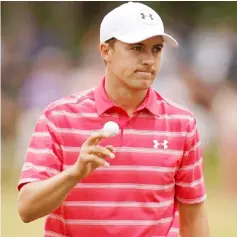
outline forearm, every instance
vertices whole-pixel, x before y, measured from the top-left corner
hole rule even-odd
[[[196,205],[190,205],[190,210],[185,212],[184,213],[184,208],[181,209],[183,209],[180,214],[180,237],[210,237],[208,221],[207,214],[203,204],[201,208],[196,208],[195,212],[194,209]]]
[[[47,215],[56,209],[66,198],[72,188],[76,185],[80,178],[73,176],[70,169],[65,171],[64,171],[57,175],[53,177],[43,181],[26,184],[22,189],[19,194],[19,205],[18,210],[21,217],[24,222],[30,222],[37,219]]]
[[[191,223],[187,224],[183,223],[180,224],[180,237],[210,237],[208,223],[207,218],[202,217],[197,219]]]

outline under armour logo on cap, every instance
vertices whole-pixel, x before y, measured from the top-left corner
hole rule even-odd
[[[153,11],[151,11],[153,10],[148,8],[144,8],[140,10],[139,13],[139,17],[142,23],[146,24],[151,25],[155,24],[157,21],[157,17]]]
[[[147,15],[144,13],[140,13],[140,14],[142,18],[142,19],[146,19],[146,17],[150,17],[151,20],[155,20],[154,19],[152,14]]]

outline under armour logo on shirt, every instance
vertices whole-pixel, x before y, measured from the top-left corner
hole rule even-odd
[[[162,148],[167,149],[168,147],[168,141],[166,140],[163,141],[163,143],[159,143],[157,140],[153,140],[154,146],[152,146],[156,149],[159,147],[164,147]]]
[[[155,20],[153,19],[153,15],[151,14],[146,15],[145,13],[140,13],[140,14],[142,18],[142,19],[146,19],[146,17],[150,17],[151,20]]]

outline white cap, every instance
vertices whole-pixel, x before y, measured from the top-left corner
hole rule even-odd
[[[100,29],[100,42],[102,43],[112,38],[115,38],[125,43],[137,43],[154,36],[162,36],[165,42],[174,47],[177,47],[178,45],[177,41],[171,36],[164,32],[164,26],[162,21],[160,17],[154,10],[147,6],[141,3],[133,2],[128,2],[116,8],[107,14],[104,18],[101,24]]]

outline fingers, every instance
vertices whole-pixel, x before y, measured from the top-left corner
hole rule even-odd
[[[91,134],[87,140],[84,144],[88,146],[92,145],[96,145],[104,138],[112,137],[111,136],[111,134],[109,133],[107,133],[102,130],[101,131]]]
[[[112,153],[113,149],[112,146],[104,147],[97,145],[95,146],[90,146],[86,148],[86,152],[89,154],[95,154],[100,157],[108,157],[113,158],[116,156]]]
[[[105,133],[104,131],[100,131],[96,133],[93,133],[84,143],[82,149],[79,161],[85,164],[83,165],[90,163],[92,171],[97,168],[101,166],[105,166],[105,167],[109,166],[109,163],[104,158],[109,157],[113,159],[115,156],[113,153],[114,148],[110,145],[108,145],[104,147],[98,145],[99,142],[104,138],[111,137],[111,134]]]
[[[109,146],[105,146],[106,150],[107,149],[112,153],[113,153],[113,149],[114,150],[112,146],[110,144]],[[100,154],[102,153],[93,153],[99,157],[104,158],[104,159],[108,156],[104,155]],[[113,155],[109,158],[113,159],[115,157]]]
[[[99,132],[91,134],[87,140],[84,144],[86,144],[88,146],[95,145],[99,143],[103,138],[105,138],[109,137],[109,134],[102,132],[104,131],[99,131]]]
[[[84,158],[83,156],[83,161],[81,161],[85,164],[92,163],[94,167],[95,166],[96,167],[103,166],[107,167],[110,166],[108,162],[103,159],[98,157],[98,156],[91,154],[86,155]]]
[[[111,152],[115,151],[114,150],[114,147],[112,145],[108,145],[104,147],[106,148]]]

